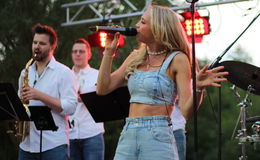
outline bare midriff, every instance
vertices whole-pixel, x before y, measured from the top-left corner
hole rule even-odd
[[[164,116],[171,116],[171,114],[173,110],[173,106],[170,106],[166,107],[165,105],[154,105],[146,104],[136,103],[132,103],[130,104],[129,117],[136,117],[153,116],[161,115]]]

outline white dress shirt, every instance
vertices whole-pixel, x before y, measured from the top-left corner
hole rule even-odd
[[[59,113],[55,111],[51,110],[52,115],[55,123],[58,128],[58,131],[42,131],[42,151],[50,150],[56,147],[64,144],[68,144],[69,140],[68,135],[68,122],[67,124],[68,116],[65,115],[70,115],[74,113],[76,109],[77,103],[77,94],[76,92],[77,86],[75,77],[69,68],[62,64],[56,61],[54,57],[52,58],[46,67],[41,75],[39,77],[36,68],[36,63],[34,62],[29,68],[29,85],[34,88],[52,97],[57,98],[60,100],[63,111]],[[20,144],[20,148],[25,151],[35,153],[40,152],[40,131],[35,128],[34,122],[30,122],[30,134]],[[30,100],[29,106],[46,106],[44,103],[38,100]],[[21,78],[24,73],[24,69],[21,73],[19,80],[19,90],[21,86]],[[20,92],[18,90],[18,95]]]
[[[179,129],[181,129],[185,130],[186,121],[184,117],[181,112],[180,108],[178,104],[175,104],[171,117],[172,123],[173,131],[175,131]]]
[[[96,123],[89,112],[87,108],[82,102],[78,102],[76,111],[75,112],[71,117],[70,115],[70,119],[72,126],[72,128],[70,134],[70,139],[83,139],[95,136],[101,133],[104,133],[104,130],[103,123]],[[96,85],[98,74],[98,70],[92,68],[88,65],[77,73],[75,72],[74,68],[72,68],[78,82],[79,88],[80,93],[85,93],[92,92],[96,90]]]

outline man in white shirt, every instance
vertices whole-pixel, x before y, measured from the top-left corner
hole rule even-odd
[[[104,140],[103,136],[104,130],[103,123],[97,123],[94,121],[87,108],[82,102],[79,96],[78,99],[78,103],[76,111],[70,118],[72,129],[70,133],[70,152],[71,160],[104,160]],[[95,91],[98,74],[98,70],[91,68],[88,63],[92,55],[90,46],[88,42],[82,38],[76,39],[73,45],[71,54],[74,65],[72,70],[76,76],[79,85],[79,89],[78,93],[85,93]]]
[[[68,160],[68,131],[68,117],[65,115],[71,115],[75,112],[77,104],[76,82],[75,77],[69,68],[62,64],[56,61],[53,55],[57,45],[57,36],[52,27],[40,24],[36,24],[33,28],[33,36],[32,51],[35,56],[34,57],[35,62],[29,67],[29,73],[28,78],[29,82],[29,86],[22,88],[22,83],[25,70],[22,71],[19,80],[19,89],[18,93],[21,93],[20,97],[25,101],[29,100],[29,106],[47,106],[51,111],[55,123],[58,128],[57,131],[42,131],[42,153],[40,153],[40,131],[36,129],[35,125],[32,121],[30,124],[29,134],[20,144],[18,160],[36,160],[40,157],[44,160]]]

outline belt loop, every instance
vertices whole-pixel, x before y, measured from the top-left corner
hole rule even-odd
[[[151,127],[153,119],[149,119],[147,124],[148,126],[148,130],[151,130],[152,127]]]
[[[125,129],[126,130],[127,130],[130,123],[131,122],[126,120]]]

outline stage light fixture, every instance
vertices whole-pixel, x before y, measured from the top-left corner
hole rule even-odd
[[[210,29],[209,16],[200,16],[199,12],[197,10],[195,13],[194,26],[195,42],[199,43],[202,42],[203,36],[208,34],[210,33]],[[188,10],[187,12],[181,13],[184,19],[181,23],[184,28],[185,31],[188,37],[188,39],[191,43],[192,29],[192,25],[191,14]]]

